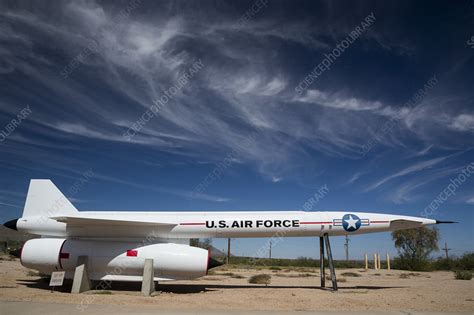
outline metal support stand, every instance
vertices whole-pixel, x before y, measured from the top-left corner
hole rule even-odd
[[[320,276],[321,288],[324,288],[325,286],[325,275],[324,256],[324,239],[322,236],[319,238],[320,248]]]
[[[142,286],[141,290],[142,294],[146,296],[150,296],[155,290],[154,275],[154,268],[153,263],[154,265],[153,259],[145,259],[143,275]]]
[[[79,256],[77,262],[77,266],[75,270],[72,288],[71,293],[81,293],[90,290],[91,286],[91,283],[88,274],[88,256]]]
[[[328,258],[329,265],[331,276],[333,288],[333,291],[337,291],[338,290],[336,277],[333,260],[332,255],[329,238],[328,234],[324,234],[325,241],[326,245],[326,249]]]

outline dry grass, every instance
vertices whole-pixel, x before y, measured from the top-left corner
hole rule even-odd
[[[472,278],[472,273],[471,271],[463,270],[459,270],[455,272],[455,279],[460,280],[471,280]]]
[[[357,273],[353,272],[345,272],[341,273],[342,276],[349,277],[361,277],[361,275]]]
[[[278,277],[295,278],[310,277],[315,277],[319,275],[317,274],[304,273],[292,274],[283,274],[279,273],[274,275]]]
[[[254,284],[263,284],[267,285],[270,284],[271,280],[271,276],[267,274],[257,274],[259,275],[255,275],[249,278],[248,282]]]
[[[238,274],[231,272],[226,272],[224,273],[215,273],[215,275],[231,277],[232,278],[241,279],[245,278],[245,277],[239,274]]]

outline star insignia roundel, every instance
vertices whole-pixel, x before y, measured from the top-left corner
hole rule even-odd
[[[349,232],[353,232],[359,229],[361,225],[361,220],[357,215],[351,214],[345,214],[342,219],[342,223],[344,230],[348,231]]]

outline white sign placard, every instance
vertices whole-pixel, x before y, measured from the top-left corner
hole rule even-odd
[[[62,286],[63,284],[65,273],[65,271],[55,271],[57,272],[52,272],[49,286]]]

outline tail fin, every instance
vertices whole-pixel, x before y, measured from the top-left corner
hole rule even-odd
[[[42,216],[50,216],[60,214],[73,214],[79,212],[53,183],[51,180],[45,179],[32,179],[30,182],[29,188],[23,213],[23,217]]]

